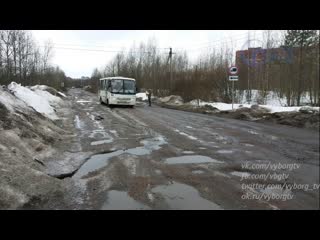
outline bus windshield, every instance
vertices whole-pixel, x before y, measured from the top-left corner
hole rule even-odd
[[[131,80],[128,80],[116,79],[111,81],[111,93],[131,94],[135,94],[135,82]]]

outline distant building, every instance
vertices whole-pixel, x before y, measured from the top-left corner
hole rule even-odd
[[[241,50],[236,52],[236,64],[237,66],[244,65],[257,66],[257,65],[269,63],[269,64],[274,63],[293,63],[293,58],[295,55],[296,57],[299,52],[299,48],[285,47],[284,47],[265,49],[264,49],[260,47],[256,48],[250,48],[247,50]]]

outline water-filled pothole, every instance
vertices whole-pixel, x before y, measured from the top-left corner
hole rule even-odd
[[[110,190],[109,192],[108,190],[108,196],[106,202],[102,205],[102,210],[148,210],[151,208],[135,200],[129,196],[127,192],[114,190]]]
[[[167,185],[162,185],[155,187],[151,190],[153,193],[160,194],[164,197],[165,201],[170,209],[185,210],[221,210],[222,208],[217,204],[201,197],[196,189],[188,185],[179,183],[173,181],[173,184]]]
[[[161,136],[159,136],[152,139],[146,140],[141,141],[141,142],[144,146],[129,149],[125,150],[119,150],[107,153],[101,154],[97,154],[90,157],[79,169],[73,177],[76,178],[80,178],[88,174],[89,173],[97,170],[108,165],[109,161],[112,157],[118,156],[125,153],[135,155],[145,155],[149,154],[154,150],[159,150],[161,145],[166,144],[166,143],[165,139]]]

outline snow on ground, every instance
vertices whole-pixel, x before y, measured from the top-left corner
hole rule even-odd
[[[51,105],[58,105],[62,100],[58,97],[54,96],[48,92],[39,89],[43,88],[47,86],[42,87],[44,86],[43,85],[38,87],[33,91],[30,89],[14,82],[13,82],[8,85],[8,89],[12,91],[17,98],[21,100],[29,106],[35,109],[36,111],[53,120],[58,119],[54,109]],[[13,105],[17,103],[18,102],[16,99],[12,98],[1,99],[7,102],[8,105]],[[7,108],[12,110],[12,107],[10,108],[11,107]]]
[[[68,97],[63,93],[58,91],[58,93],[62,95],[64,97]]]
[[[52,105],[56,105],[62,102],[62,99],[59,97],[53,95],[46,91],[42,90],[34,90],[35,93],[41,97],[42,97],[48,100],[48,102]]]
[[[173,95],[169,95],[171,96],[162,97],[164,98],[159,98],[160,102],[170,104],[181,105],[183,104],[183,100],[181,96]]]
[[[265,96],[264,103],[265,105],[280,106],[287,106],[287,99],[285,95],[280,98],[278,93],[274,91],[267,91],[266,98]],[[262,101],[261,97],[260,99],[261,91],[253,89],[251,91],[251,104],[257,104]],[[236,99],[238,95],[239,100],[238,102],[242,104],[249,104],[249,103],[246,98],[247,91],[246,90],[242,92],[241,97],[240,95],[240,91],[236,91]],[[301,95],[301,99],[300,102],[304,105],[308,105],[309,102],[310,104],[310,97],[308,92],[306,92]]]
[[[307,107],[313,110],[318,111],[319,111],[319,107],[301,106],[286,107],[270,105],[258,105],[260,106],[269,109],[271,113],[280,112],[285,112],[298,111],[303,107]],[[218,109],[221,111],[233,110],[232,109],[232,104],[230,104],[219,102],[208,102],[200,101],[199,105],[202,106],[209,105]],[[234,109],[243,108],[241,107],[251,108],[252,105],[255,105],[253,104],[235,104],[233,105]],[[198,105],[197,100],[192,100],[192,101],[188,103],[193,106],[197,106]]]
[[[137,93],[136,96],[138,98],[142,98],[143,101],[147,100],[148,98],[145,92],[140,92],[142,93]]]
[[[10,112],[14,112],[16,108],[17,109],[22,109],[28,107],[25,103],[8,92],[3,90],[4,89],[0,88],[0,103],[2,103]]]
[[[306,107],[306,106],[295,106],[287,107],[286,104],[286,97],[279,98],[278,94],[273,91],[269,91],[265,99],[265,104],[259,106],[269,109],[271,113],[280,112],[286,112],[299,111],[302,107]],[[251,90],[252,96],[250,104],[248,102],[246,98],[246,91],[244,91],[240,98],[240,103],[234,103],[234,109],[237,109],[243,107],[251,108],[252,105],[258,104],[259,100],[259,95],[260,95],[258,90]],[[200,106],[209,105],[218,109],[222,111],[232,110],[232,104],[229,104],[221,102],[206,102],[200,100],[199,104]],[[302,104],[306,104],[309,102],[309,98],[308,94],[303,94],[301,100]],[[198,106],[198,100],[193,100],[188,103],[193,106]],[[319,107],[311,107],[307,106],[308,108],[313,109],[311,110],[319,111]],[[235,94],[239,96],[239,91]]]
[[[43,85],[36,85],[29,88],[32,90],[41,90],[45,91],[48,87],[49,86]]]

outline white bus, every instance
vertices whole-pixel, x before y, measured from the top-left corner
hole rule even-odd
[[[109,78],[104,78],[100,79],[99,92],[99,97],[100,103],[104,103],[108,105],[127,105],[132,107],[135,105],[136,101],[136,83],[135,79],[131,78],[119,77],[107,77]]]

